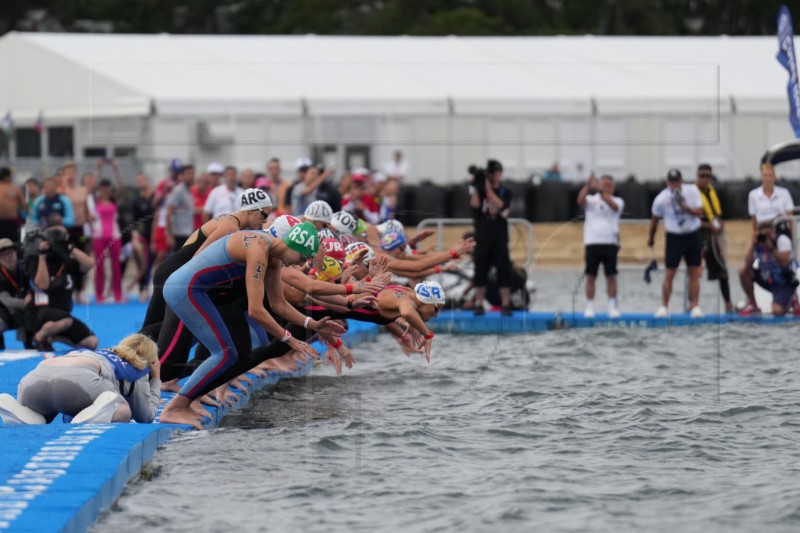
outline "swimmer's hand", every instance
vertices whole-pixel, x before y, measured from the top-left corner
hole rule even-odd
[[[319,352],[309,344],[293,337],[288,340],[287,344],[294,350],[305,356],[306,360],[310,358],[317,359],[319,358]],[[326,318],[322,320],[327,320],[327,316]]]
[[[341,375],[342,369],[342,362],[339,354],[336,349],[331,346],[329,346],[326,352],[325,357],[325,365],[332,365],[337,375]]]
[[[476,242],[474,238],[469,238],[467,239],[458,241],[455,247],[454,247],[458,254],[458,255],[462,255],[470,252],[475,248]]]
[[[363,292],[376,293],[384,289],[389,280],[382,275],[377,278],[370,281],[363,280],[363,279],[357,282],[355,288],[355,292]]]
[[[343,358],[346,366],[350,370],[356,362],[352,353],[343,343],[337,350],[337,351],[341,358]]]
[[[366,294],[354,300],[352,303],[354,309],[362,309],[366,308],[377,309],[377,298],[370,294]]]
[[[369,269],[369,275],[374,279],[388,272],[388,264],[389,260],[387,255],[382,255],[375,258],[370,262]],[[389,279],[391,279],[391,273],[390,275]]]
[[[330,320],[330,317],[324,317],[324,319],[311,321],[310,328],[323,336],[341,336],[346,332],[345,328],[339,323]]]
[[[424,229],[416,234],[414,238],[414,241],[418,243],[426,239],[431,236],[435,235],[436,234],[436,230],[430,229]]]
[[[431,355],[432,339],[423,339],[423,343],[419,345],[420,350],[424,350],[425,356],[428,363],[432,362],[431,361]]]

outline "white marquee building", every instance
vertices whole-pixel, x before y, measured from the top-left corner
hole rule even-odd
[[[794,136],[787,120],[786,73],[776,60],[777,38],[757,37],[670,38],[652,37],[532,37],[528,38],[118,35],[11,33],[0,39],[0,115],[11,112],[17,139],[5,147],[6,154],[15,164],[53,161],[70,156],[86,164],[100,155],[135,156],[147,172],[159,177],[173,156],[202,165],[214,160],[262,169],[270,156],[280,156],[287,171],[298,156],[311,155],[338,166],[381,166],[398,147],[410,161],[412,178],[444,183],[463,180],[467,164],[493,157],[503,160],[509,177],[527,177],[559,162],[566,179],[582,179],[589,170],[656,180],[671,166],[690,172],[700,160],[711,163],[722,180],[757,174],[758,160],[766,147]],[[40,113],[46,128],[41,136],[32,129]]]

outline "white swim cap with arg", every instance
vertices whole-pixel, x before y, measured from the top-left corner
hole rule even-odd
[[[441,305],[445,305],[445,291],[439,283],[432,281],[424,281],[424,282],[417,284],[414,288],[415,295],[419,301],[426,304]]]
[[[304,216],[307,220],[318,221],[330,224],[332,215],[332,209],[328,203],[322,200],[318,200],[311,203],[306,209],[304,213]]]
[[[268,207],[272,207],[272,202],[268,194],[263,190],[255,188],[250,188],[242,192],[238,200],[237,210],[241,211],[260,210]]]

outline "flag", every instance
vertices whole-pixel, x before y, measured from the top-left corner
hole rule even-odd
[[[44,126],[43,121],[43,115],[41,111],[40,112],[35,123],[34,127],[35,131],[39,134],[41,134],[43,130]]]
[[[787,87],[790,110],[789,116],[789,120],[797,138],[800,138],[800,83],[798,80],[798,75],[795,51],[793,43],[793,26],[790,12],[786,6],[782,5],[779,12],[777,23],[778,24],[777,33],[779,48],[777,55],[777,59],[789,73],[789,79]]]
[[[13,132],[13,121],[9,110],[5,115],[2,120],[1,126],[3,131],[7,136],[11,136]]]

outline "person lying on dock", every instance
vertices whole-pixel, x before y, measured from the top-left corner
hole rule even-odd
[[[0,394],[0,416],[5,424],[40,424],[49,423],[60,413],[72,418],[71,423],[95,423],[128,422],[132,419],[139,423],[149,423],[153,421],[160,403],[160,367],[155,342],[142,334],[133,334],[121,340],[118,345],[107,350],[102,349],[94,350],[82,349],[69,352],[65,355],[44,360],[21,380],[18,386],[17,399],[8,394]]]

